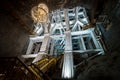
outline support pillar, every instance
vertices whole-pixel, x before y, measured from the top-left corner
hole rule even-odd
[[[66,25],[65,38],[65,50],[63,63],[62,74],[62,78],[66,79],[70,79],[74,77],[73,63],[73,59],[72,50],[72,44],[71,33],[69,23],[68,10],[66,9],[64,9],[65,19]]]
[[[54,39],[50,41],[52,42],[50,49],[50,55],[54,55],[54,51],[55,41]]]
[[[27,50],[26,55],[31,54],[31,52],[33,48],[33,44],[34,44],[32,40],[30,40]]]
[[[84,41],[82,35],[80,37],[83,47],[83,50],[86,50],[85,42]]]
[[[91,35],[94,43],[97,49],[100,49],[100,47],[94,34],[92,30],[91,32]]]
[[[41,46],[40,51],[38,54],[38,55],[33,61],[33,63],[41,59],[42,59],[43,56],[48,54],[49,46],[50,42],[50,38],[49,34],[44,34],[44,38]]]
[[[38,61],[39,60],[43,58],[43,56],[48,54],[49,47],[50,43],[50,34],[48,32],[48,23],[44,23],[44,34],[45,32],[44,37],[40,50],[40,52],[39,52],[37,57],[33,60],[33,63]]]
[[[72,44],[71,33],[69,23],[68,10],[66,9],[64,9],[65,20],[66,24],[66,30],[64,34],[65,34],[65,41],[66,39],[65,43],[65,47],[64,58],[63,63],[62,74],[62,78],[67,79],[73,78],[74,76],[73,64],[73,60],[72,49]]]
[[[65,34],[66,35],[65,40],[66,38],[65,44],[66,42],[65,46],[65,50],[63,63],[62,76],[62,78],[67,79],[73,78],[74,76],[73,63],[73,59],[72,50],[72,46],[71,33],[70,31],[66,31]]]

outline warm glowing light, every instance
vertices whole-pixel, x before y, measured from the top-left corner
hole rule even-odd
[[[39,5],[32,8],[31,13],[33,19],[36,23],[45,22],[47,21],[48,17],[48,7],[44,4],[43,3],[39,4]]]

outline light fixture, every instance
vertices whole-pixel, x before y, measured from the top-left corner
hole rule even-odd
[[[37,6],[33,7],[31,11],[31,15],[35,23],[47,22],[48,18],[48,11],[49,13],[48,8],[45,4],[41,3]]]

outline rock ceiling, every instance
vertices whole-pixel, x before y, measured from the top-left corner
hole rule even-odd
[[[4,0],[2,4],[1,5],[1,9],[3,10],[1,10],[3,14],[9,14],[9,15],[14,17],[17,21],[18,20],[19,23],[26,28],[28,28],[28,31],[31,32],[32,28],[33,21],[31,17],[31,13],[30,13],[32,8],[40,3],[44,3],[48,6],[49,10],[50,11],[60,8],[64,8],[77,6],[79,5],[85,7],[88,11],[88,15],[93,18],[94,18],[95,15],[101,11],[104,4],[105,4],[105,0],[8,0]],[[107,1],[109,0],[106,0]]]

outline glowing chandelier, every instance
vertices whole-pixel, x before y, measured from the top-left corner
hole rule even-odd
[[[42,3],[40,4],[39,5],[32,8],[31,13],[33,19],[35,23],[47,22],[48,18],[48,11],[49,13],[48,8],[45,4]]]

